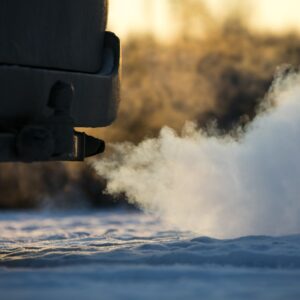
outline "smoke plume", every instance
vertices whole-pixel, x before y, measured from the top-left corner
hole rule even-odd
[[[113,155],[95,163],[95,167],[99,174],[108,180],[107,191],[111,194],[125,193],[129,202],[136,204],[144,210],[156,214],[184,230],[190,230],[202,235],[218,237],[233,237],[245,235],[278,235],[300,233],[300,72],[291,72],[287,75],[283,71],[278,73],[270,90],[265,99],[258,115],[248,127],[247,132],[238,138],[209,136],[191,123],[187,123],[179,136],[171,128],[163,128],[158,138],[145,140],[137,146],[127,143],[111,145]]]

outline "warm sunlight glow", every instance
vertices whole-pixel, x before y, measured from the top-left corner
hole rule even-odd
[[[176,30],[173,30],[172,26],[172,18],[168,3],[166,0],[130,0],[126,1],[122,0],[110,0],[110,21],[109,26],[113,31],[118,32],[119,35],[124,38],[132,34],[149,33],[153,33],[163,40],[168,39],[173,36]]]
[[[300,21],[299,17],[300,5],[300,1],[298,0],[254,0],[257,4],[255,14],[257,21],[258,26],[264,27],[273,31],[292,30],[300,31]],[[253,24],[255,25],[255,20],[253,20]]]
[[[175,21],[174,13],[172,7],[176,0],[110,0],[110,28],[119,34],[123,38],[133,34],[146,33],[153,33],[158,38],[163,41],[171,40],[178,31],[178,27]],[[249,7],[249,22],[255,29],[272,31],[273,32],[281,32],[287,30],[300,30],[299,12],[300,10],[300,1],[296,0],[243,0],[243,2],[232,0],[204,0],[205,4],[211,9],[211,13],[219,19],[227,13],[229,9],[236,5]]]

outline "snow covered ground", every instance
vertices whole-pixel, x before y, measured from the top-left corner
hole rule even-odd
[[[163,223],[154,217],[140,213],[114,211],[97,213],[88,211],[79,213],[49,213],[43,212],[21,213],[0,213],[0,300],[13,299],[127,299],[197,299],[300,299],[300,235],[277,237],[258,236],[244,237],[232,240],[218,240],[206,237],[198,237],[188,232],[181,232]]]

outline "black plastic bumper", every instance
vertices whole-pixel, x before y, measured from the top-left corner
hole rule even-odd
[[[73,85],[75,92],[72,104],[71,113],[75,127],[104,127],[110,125],[116,118],[119,101],[119,83],[120,61],[120,42],[117,36],[107,31],[104,38],[103,64],[101,69],[96,73],[88,73],[36,68],[13,65],[0,65],[0,119],[1,123],[22,125],[41,117],[46,117],[50,115],[51,111],[48,106],[48,98],[51,87],[58,81],[69,83]]]

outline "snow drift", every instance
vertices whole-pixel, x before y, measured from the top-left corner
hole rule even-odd
[[[270,237],[262,236],[223,240],[196,236],[187,232],[176,231],[153,215],[123,211],[104,211],[96,213],[92,211],[70,212],[22,212],[0,213],[0,291],[1,299],[16,299],[29,300],[38,299],[93,300],[101,298],[115,299],[199,299],[199,295],[206,299],[228,299],[233,300],[247,299],[300,300],[300,235],[280,237]]]

